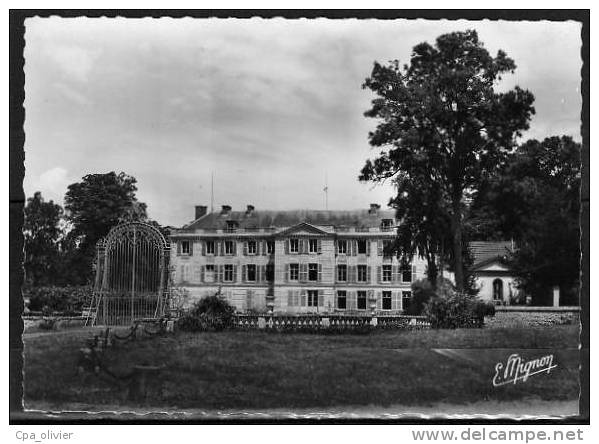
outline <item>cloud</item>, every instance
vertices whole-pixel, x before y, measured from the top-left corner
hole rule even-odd
[[[70,183],[68,172],[65,168],[59,167],[54,167],[42,173],[36,178],[28,177],[31,185],[24,188],[28,195],[33,195],[34,192],[41,191],[46,200],[53,200],[59,203],[62,203],[67,187]]]

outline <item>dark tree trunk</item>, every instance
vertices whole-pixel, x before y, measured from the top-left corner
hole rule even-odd
[[[433,289],[436,290],[437,286],[438,269],[435,256],[433,253],[428,252],[426,256],[427,260],[427,278]]]
[[[464,289],[463,253],[462,240],[461,206],[461,192],[458,196],[454,196],[452,200],[452,212],[453,212],[451,220],[453,239],[454,267],[455,280],[457,291],[461,293]]]

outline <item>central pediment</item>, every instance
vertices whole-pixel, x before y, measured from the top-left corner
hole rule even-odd
[[[326,235],[330,234],[330,233],[320,228],[310,224],[306,222],[303,222],[288,228],[278,233],[277,235],[282,236],[287,236],[292,235],[296,236],[309,235]]]

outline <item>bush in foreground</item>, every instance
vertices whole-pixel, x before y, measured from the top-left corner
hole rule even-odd
[[[178,328],[183,331],[218,331],[232,326],[234,317],[234,308],[224,299],[218,295],[215,295],[206,297],[195,303],[193,307],[178,320]]]
[[[494,306],[490,303],[482,301],[471,295],[458,293],[454,293],[446,297],[434,297],[430,302],[425,305],[424,313],[432,328],[479,328],[484,326],[484,316],[493,316],[495,312]]]

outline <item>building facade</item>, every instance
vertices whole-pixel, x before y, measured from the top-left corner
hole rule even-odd
[[[425,263],[416,257],[411,263],[402,265],[397,258],[386,254],[385,249],[394,238],[396,222],[393,211],[381,210],[379,205],[372,204],[369,209],[354,211],[259,211],[249,204],[245,211],[232,211],[231,206],[223,206],[220,212],[207,213],[204,206],[196,206],[196,217],[193,222],[171,233],[171,263],[173,286],[184,290],[190,296],[188,303],[218,292],[240,311],[287,313],[402,313],[411,301],[411,282],[424,277]]]

